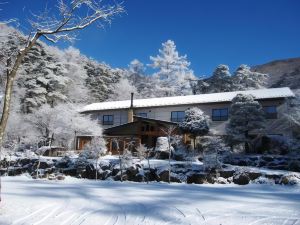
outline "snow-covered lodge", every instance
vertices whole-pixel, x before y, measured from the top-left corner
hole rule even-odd
[[[129,140],[135,139],[140,143],[144,144],[149,147],[153,147],[157,138],[163,135],[160,127],[168,125],[175,125],[183,120],[187,109],[193,107],[198,107],[210,117],[211,121],[211,125],[210,130],[217,135],[225,135],[225,127],[229,117],[229,109],[232,99],[239,93],[253,95],[262,105],[266,114],[267,122],[266,132],[270,134],[283,135],[288,135],[288,132],[278,129],[268,129],[274,121],[280,118],[288,109],[286,99],[294,97],[294,93],[287,87],[276,88],[242,91],[218,93],[182,96],[141,99],[134,99],[122,101],[104,102],[87,105],[81,113],[90,114],[92,118],[99,122],[104,129],[104,134],[109,141],[112,137],[117,137]],[[81,149],[85,143],[89,141],[91,137],[78,136],[77,141],[77,148]]]

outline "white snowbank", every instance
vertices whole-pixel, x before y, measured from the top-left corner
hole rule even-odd
[[[3,200],[0,206],[0,224],[48,224],[55,225],[62,224],[85,225],[104,224],[108,225],[167,224],[192,224],[198,225],[203,224],[207,225],[218,224],[226,225],[261,224],[270,224],[274,225],[285,224],[300,224],[300,187],[290,187],[275,185],[254,185],[240,186],[228,184],[224,185],[194,185],[178,184],[152,183],[148,185],[143,183],[117,182],[108,182],[70,178],[63,181],[33,180],[25,176],[2,178],[3,184]]]

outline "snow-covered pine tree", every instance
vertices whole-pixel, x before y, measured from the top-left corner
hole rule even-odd
[[[194,107],[185,111],[185,117],[184,119],[179,125],[180,130],[184,133],[190,134],[193,139],[194,146],[194,150],[195,152],[196,144],[196,137],[206,135],[209,131],[209,118],[207,115],[206,116],[202,110],[196,107]]]
[[[251,68],[246,65],[243,64],[239,66],[232,77],[233,87],[234,90],[242,90],[259,89],[265,87],[265,83],[268,76],[269,75],[257,72],[250,71],[252,70],[249,69]]]
[[[184,95],[192,94],[192,89],[190,85],[189,79],[195,79],[192,69],[189,69],[190,64],[187,60],[187,55],[180,56],[176,48],[175,41],[169,40],[162,44],[162,49],[159,49],[159,53],[156,57],[150,56],[150,60],[152,61],[151,67],[160,70],[154,74],[154,78],[156,79],[156,83],[158,83],[157,88],[157,95],[161,96],[165,96]]]
[[[210,92],[212,93],[223,92],[227,92],[232,90],[232,84],[231,75],[229,69],[230,68],[226,65],[221,64],[221,65],[218,66],[213,73],[213,74],[209,80],[210,88]]]
[[[145,98],[156,97],[156,93],[157,85],[159,86],[159,83],[157,83],[153,76],[149,76],[145,74],[145,67],[143,63],[136,59],[135,59],[130,62],[128,70],[124,73],[131,85],[135,87],[138,93],[137,97]]]
[[[131,93],[134,93],[135,98],[139,98],[139,94],[135,86],[130,83],[126,76],[121,76],[120,81],[112,85],[113,92],[109,97],[108,99],[113,101],[124,100],[129,100],[131,97]]]
[[[88,59],[84,63],[84,69],[86,70],[87,74],[86,85],[89,90],[89,91],[91,97],[90,101],[93,102],[101,102],[107,100],[111,94],[113,94],[114,88],[113,90],[113,85],[119,81],[122,73],[123,73],[123,71],[119,69],[112,69],[109,65],[105,64],[101,64],[93,60]]]
[[[247,154],[250,150],[250,146],[249,146],[251,138],[250,137],[250,132],[255,130],[258,131],[262,130],[265,126],[265,119],[264,112],[260,103],[254,99],[253,95],[236,94],[238,95],[232,99],[232,103],[229,112],[229,122],[226,128],[229,142],[233,145],[237,143],[245,143],[245,151]]]

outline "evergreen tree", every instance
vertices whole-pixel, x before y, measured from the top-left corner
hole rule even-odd
[[[180,129],[183,133],[187,133],[190,134],[194,141],[194,150],[196,146],[195,143],[197,137],[200,136],[206,135],[209,131],[209,119],[207,115],[205,115],[203,111],[196,107],[189,109],[185,111],[185,120],[178,124]]]
[[[229,71],[229,67],[226,65],[221,64],[221,65],[218,66],[213,73],[213,74],[210,80],[209,81],[211,89],[210,92],[214,93],[219,92],[227,92],[232,90],[232,84],[231,75]]]
[[[154,78],[156,79],[156,83],[158,83],[157,87],[157,91],[159,96],[166,96],[183,95],[192,94],[192,89],[190,85],[189,79],[195,79],[192,69],[189,69],[190,64],[187,60],[187,55],[180,56],[176,48],[174,41],[170,40],[162,44],[162,49],[159,50],[159,54],[155,57],[150,56],[150,60],[152,61],[151,67],[160,70],[154,74]]]
[[[251,71],[249,66],[242,64],[244,65],[239,66],[232,77],[234,87],[233,85],[233,89],[236,90],[241,90],[258,89],[262,88],[265,86],[265,82],[268,76],[267,74],[260,73]]]
[[[245,144],[245,150],[248,154],[249,150],[249,144],[251,139],[250,136],[250,132],[256,130],[262,130],[265,126],[265,119],[264,112],[260,103],[254,99],[253,95],[247,95],[239,94],[232,100],[232,104],[229,111],[229,122],[227,126],[227,134],[231,145],[244,142]]]

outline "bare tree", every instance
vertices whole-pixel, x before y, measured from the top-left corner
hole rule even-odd
[[[92,0],[73,0],[68,2],[68,3],[63,0],[57,0],[56,14],[50,15],[49,11],[47,10],[43,13],[39,15],[33,15],[33,19],[29,21],[34,32],[31,32],[28,37],[28,40],[24,48],[20,48],[14,57],[7,59],[7,79],[5,91],[3,111],[0,123],[0,145],[2,144],[5,130],[9,114],[13,84],[17,74],[17,72],[25,56],[36,43],[42,37],[51,42],[56,43],[61,40],[70,41],[74,41],[76,37],[77,31],[81,30],[94,24],[103,27],[103,22],[110,23],[112,17],[125,11],[121,4],[109,5],[102,5],[102,1]]]
[[[114,16],[124,12],[123,6],[119,4],[109,5],[103,5],[103,1],[99,0],[73,0],[69,1],[61,0],[57,0],[57,4],[52,12],[46,8],[44,12],[40,14],[33,14],[33,18],[29,22],[31,26],[31,31],[24,47],[19,49],[18,50],[15,55],[7,59],[6,64],[7,68],[6,72],[7,78],[5,90],[3,110],[0,123],[0,146],[2,146],[5,130],[9,116],[13,85],[19,68],[24,58],[30,50],[37,42],[42,37],[51,42],[56,43],[61,40],[70,41],[74,41],[76,37],[77,32],[90,26],[95,24],[102,28],[105,23],[110,23]]]
[[[172,135],[173,137],[177,129],[177,126],[173,125],[168,125],[163,128],[161,128],[161,130],[166,136],[168,140],[169,160],[168,158],[169,162],[169,172],[168,183],[170,183],[171,169],[171,141]]]
[[[149,152],[150,151],[145,145],[141,144],[136,148],[137,152],[137,155],[140,160],[141,165],[143,172],[143,183],[144,181],[145,174],[144,171],[144,167],[143,160],[146,159],[147,161],[148,167],[148,171],[147,184],[149,183],[149,178],[150,172],[151,166],[150,168]]]

